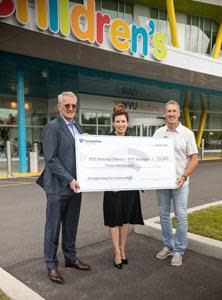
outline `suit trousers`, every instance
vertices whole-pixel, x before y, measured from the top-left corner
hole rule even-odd
[[[64,255],[65,261],[75,261],[76,257],[76,247],[75,245],[81,204],[81,194],[74,194],[70,196],[61,196],[57,195],[47,194],[46,217],[45,231],[44,246],[44,258],[48,269],[52,269],[57,267],[58,263],[57,252],[59,242],[60,228],[62,224],[62,250]]]

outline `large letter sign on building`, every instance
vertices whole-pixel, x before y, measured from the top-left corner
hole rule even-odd
[[[69,0],[62,0],[58,1],[52,0],[36,0],[34,9],[28,6],[28,0],[18,0],[14,2],[10,0],[2,0],[0,3],[0,20],[6,23],[8,18],[13,18],[14,11],[16,14],[16,20],[12,25],[22,26],[26,29],[42,32],[43,31],[52,33],[58,37],[65,37],[70,40],[85,42],[112,51],[116,50],[125,54],[129,54],[145,58],[149,56],[157,60],[162,60],[167,57],[166,37],[159,32],[155,32],[156,26],[155,21],[149,18],[144,26],[138,26],[135,24],[128,25],[126,21],[119,18],[111,20],[110,16],[99,11],[95,11],[95,0],[85,0],[83,4],[70,5]],[[36,24],[35,27],[29,18],[34,16]],[[80,21],[83,20],[84,25]],[[108,35],[106,29],[108,29]]]

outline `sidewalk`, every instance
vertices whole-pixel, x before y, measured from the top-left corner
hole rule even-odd
[[[134,233],[130,233],[128,243],[128,252],[129,265],[124,267],[123,271],[116,269],[113,265],[113,254],[110,241],[108,240],[78,250],[79,257],[93,266],[92,272],[87,272],[64,268],[63,260],[60,253],[60,270],[64,277],[66,282],[64,285],[57,285],[53,283],[47,278],[45,266],[43,262],[43,258],[33,259],[10,267],[5,270],[10,273],[32,289],[46,299],[65,300],[78,299],[91,300],[123,300],[128,299],[137,300],[179,300],[221,300],[222,294],[222,287],[220,278],[222,277],[222,261],[210,258],[187,250],[184,260],[184,264],[180,267],[174,267],[170,266],[170,259],[162,261],[155,258],[155,254],[162,246],[162,242]]]
[[[12,173],[13,177],[24,177],[35,176],[39,175],[44,168],[44,161],[42,157],[39,161],[39,172],[35,173],[31,172],[21,173],[19,171],[19,163],[18,159],[12,161]],[[6,160],[1,160],[0,163],[0,179],[7,178],[7,164]]]
[[[46,299],[77,300],[82,299],[123,300],[127,299],[170,300],[217,300],[222,299],[222,287],[220,278],[222,274],[222,261],[189,251],[186,252],[183,266],[176,268],[170,266],[170,259],[159,261],[155,257],[156,252],[162,248],[162,242],[146,236],[130,233],[127,248],[127,254],[130,264],[122,270],[114,269],[112,246],[102,222],[102,193],[85,193],[83,198],[78,235],[78,254],[80,258],[91,264],[93,268],[93,272],[82,272],[75,270],[65,269],[61,252],[59,252],[60,262],[59,268],[66,281],[64,286],[55,285],[48,279],[42,255],[43,251],[43,236],[45,217],[45,195],[34,182],[34,178],[17,179],[17,178],[1,180],[1,235],[0,254],[1,266],[12,275]],[[220,182],[222,162],[213,162],[207,163],[201,163],[191,178],[190,207],[195,207],[199,205],[221,199],[221,186]],[[156,203],[155,193],[146,191],[140,196],[145,220],[158,214]],[[11,288],[11,281],[6,280],[7,288]],[[31,298],[25,298],[23,292],[21,300],[34,300]],[[0,276],[0,289],[2,283]]]

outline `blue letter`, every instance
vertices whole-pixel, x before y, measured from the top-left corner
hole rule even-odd
[[[142,51],[141,55],[143,56],[147,56],[148,54],[148,39],[149,35],[145,28],[143,27],[138,27],[134,24],[133,24],[131,29],[132,31],[131,48],[132,53],[135,54],[137,53],[138,49],[138,36],[140,35],[143,43],[142,47]]]

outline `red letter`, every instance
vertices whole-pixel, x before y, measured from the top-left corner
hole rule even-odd
[[[110,23],[110,17],[108,15],[104,15],[100,12],[98,12],[96,13],[97,27],[96,41],[98,44],[102,44],[103,42],[103,38],[104,26],[105,24],[109,25]]]
[[[0,0],[0,17],[7,17],[11,16],[14,12],[15,10],[15,6],[12,0],[4,0],[1,2]]]

